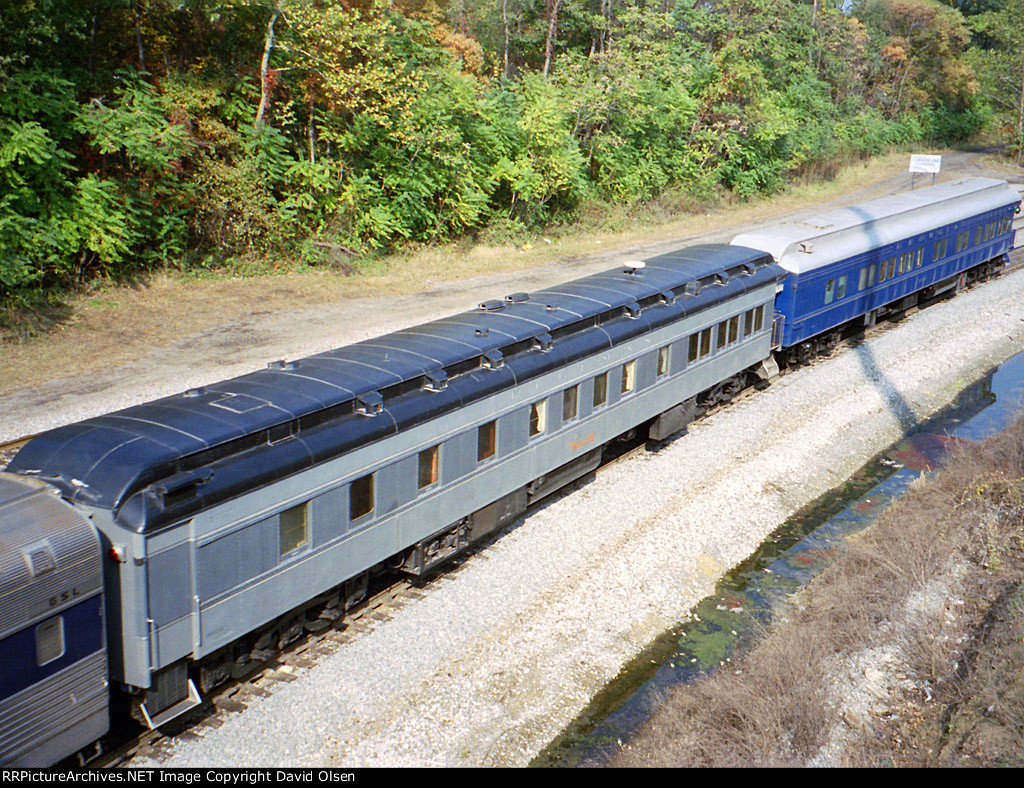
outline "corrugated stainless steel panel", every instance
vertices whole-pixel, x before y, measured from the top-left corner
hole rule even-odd
[[[0,473],[0,506],[10,502],[19,497],[30,494],[38,488],[34,486],[27,486],[21,478]]]
[[[19,486],[29,494],[18,494],[6,502],[0,501],[0,631],[0,638],[45,616],[53,615],[99,591],[103,579],[98,534],[84,515],[59,499],[53,489],[37,481],[1,474],[9,483],[5,486],[9,491]],[[29,552],[41,549],[55,561],[54,567],[35,576],[30,568]],[[77,589],[77,597],[64,600],[59,596],[70,589]]]
[[[0,766],[48,766],[84,747],[106,733],[109,725],[108,710],[109,696],[106,675],[107,669],[106,652],[98,652],[43,681],[0,702]]]

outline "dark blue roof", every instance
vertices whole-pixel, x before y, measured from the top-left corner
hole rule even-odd
[[[704,244],[648,259],[645,268],[633,274],[621,268],[558,285],[529,295],[519,294],[474,310],[292,362],[270,364],[267,369],[47,432],[31,440],[10,463],[10,471],[41,476],[55,483],[69,499],[116,511],[142,528],[181,517],[203,505],[235,495],[430,418],[736,296],[785,275],[764,252],[736,246]],[[358,413],[359,397],[371,400],[380,395],[383,410],[372,419]],[[449,379],[442,391],[424,391],[425,374]],[[189,506],[171,506],[175,490],[189,489]],[[534,339],[548,335],[556,337],[546,352],[533,348]],[[487,354],[504,360],[499,369],[483,368],[481,361]],[[700,295],[683,296],[689,282],[704,282]],[[634,303],[642,307],[638,318],[626,318],[624,309]],[[138,494],[148,488],[152,500],[148,504]],[[166,516],[153,515],[154,500]]]

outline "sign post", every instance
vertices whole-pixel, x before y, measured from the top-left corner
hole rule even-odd
[[[914,186],[915,173],[932,173],[932,183],[934,186],[935,176],[941,170],[941,155],[926,155],[912,154],[910,161],[909,171],[912,175],[911,190]]]

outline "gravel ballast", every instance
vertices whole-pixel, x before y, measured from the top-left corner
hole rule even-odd
[[[659,451],[623,461],[529,515],[454,572],[430,584],[425,598],[404,605],[393,617],[305,669],[242,712],[225,716],[218,727],[203,725],[197,738],[161,747],[157,759],[135,758],[133,766],[270,766],[525,766],[639,650],[679,619],[712,588],[720,574],[747,556],[766,535],[797,509],[846,480],[862,464],[901,436],[905,428],[945,407],[962,387],[1024,347],[1024,271],[1010,274],[920,312],[864,342],[777,381],[772,386],[700,422]]]

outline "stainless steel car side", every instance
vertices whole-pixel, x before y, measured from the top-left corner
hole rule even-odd
[[[47,766],[97,740],[106,732],[109,724],[105,632],[102,607],[101,557],[98,535],[82,512],[60,500],[55,489],[39,481],[0,473],[0,767]]]

